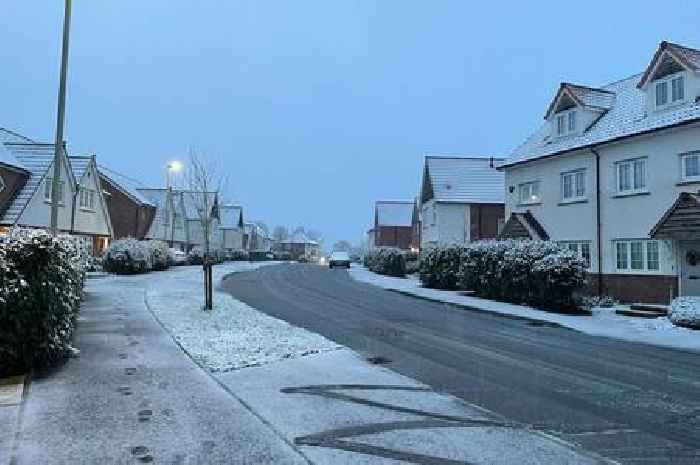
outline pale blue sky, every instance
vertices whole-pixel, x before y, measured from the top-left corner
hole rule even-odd
[[[423,153],[436,152],[504,156],[541,123],[541,118],[560,80],[598,86],[642,71],[662,39],[700,48],[700,8],[692,2],[656,1],[590,1],[571,9],[566,2],[483,2],[436,0],[286,0],[142,0],[98,1],[74,0],[66,138],[76,151],[96,151],[101,162],[150,184],[162,183],[164,162],[172,158],[184,159],[190,146],[222,160],[230,176],[230,196],[244,205],[249,218],[263,220],[269,224],[304,225],[321,230],[329,242],[343,238],[357,241],[371,221],[374,199],[408,199],[417,194]],[[53,140],[63,2],[59,0],[3,0],[0,14],[0,125],[42,140]]]

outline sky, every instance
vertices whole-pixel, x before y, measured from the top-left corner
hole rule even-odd
[[[226,199],[242,204],[248,220],[260,220],[269,225],[305,226],[321,231],[327,244],[342,239],[358,242],[372,223],[375,199],[411,199],[418,194],[424,154],[437,153],[504,157],[541,124],[544,113],[561,80],[598,87],[643,71],[662,39],[700,48],[700,7],[691,2],[667,1],[659,11],[658,1],[589,1],[572,9],[567,2],[434,0],[128,0],[96,1],[74,0],[73,8],[65,137],[73,153],[97,153],[98,162],[154,186],[163,185],[168,160],[185,160],[192,149],[219,163],[228,179]],[[63,0],[3,0],[0,15],[0,125],[41,141],[53,141],[55,128]]]

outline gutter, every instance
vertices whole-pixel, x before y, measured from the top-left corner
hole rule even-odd
[[[602,269],[602,247],[601,214],[600,207],[601,203],[600,172],[600,154],[593,146],[589,150],[595,155],[596,163],[596,227],[597,249],[597,265],[598,270],[597,277],[597,281],[598,297],[602,297],[603,293],[602,284],[603,286]]]

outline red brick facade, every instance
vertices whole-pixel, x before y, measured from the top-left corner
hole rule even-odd
[[[395,247],[406,250],[410,248],[413,236],[413,230],[412,226],[377,226],[375,229],[375,245],[378,247]]]
[[[602,285],[602,295],[608,295],[626,303],[649,303],[668,304],[679,293],[677,276],[649,275],[603,274]],[[587,278],[589,291],[593,295],[598,294],[598,274],[590,273]]]
[[[148,231],[155,215],[155,207],[148,205],[141,205],[115,187],[109,182],[102,179],[102,189],[111,194],[105,198],[107,204],[114,235],[114,239],[118,239],[126,237],[132,237],[138,239],[143,239]]]
[[[494,239],[498,235],[499,222],[504,220],[505,214],[505,208],[503,204],[470,204],[470,237],[472,241],[486,239]]]

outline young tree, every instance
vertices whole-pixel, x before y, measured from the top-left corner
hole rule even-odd
[[[205,309],[211,310],[213,306],[213,288],[211,267],[212,263],[212,253],[211,246],[213,230],[217,221],[219,221],[219,211],[218,196],[225,186],[225,178],[221,173],[223,172],[217,164],[191,149],[188,169],[186,173],[186,183],[188,190],[184,192],[192,206],[196,209],[198,222],[201,227],[204,257],[205,291]]]

